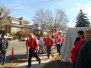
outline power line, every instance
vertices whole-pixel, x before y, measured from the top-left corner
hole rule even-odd
[[[30,4],[30,5],[28,4],[26,5],[27,6],[29,5],[30,7],[29,8],[33,8],[33,9],[37,7],[43,6],[47,4],[54,3],[54,2],[57,2],[62,0],[47,0],[48,1],[38,2],[38,3]],[[31,6],[30,6],[31,5]]]
[[[41,6],[45,6],[47,4],[54,3],[62,0],[48,0],[46,1],[39,2],[37,3],[31,4],[28,2],[25,6],[23,3],[24,8],[29,9],[32,8],[30,9],[37,10],[34,8],[37,8]],[[15,10],[18,11],[16,9],[12,9],[15,11]],[[26,7],[27,7],[28,8],[26,8]]]

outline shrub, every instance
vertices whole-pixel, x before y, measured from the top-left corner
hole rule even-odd
[[[14,39],[18,39],[18,36],[16,34],[12,34],[12,35]]]

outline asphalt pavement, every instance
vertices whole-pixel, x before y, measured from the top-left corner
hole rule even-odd
[[[25,42],[26,41],[22,41],[14,40],[15,41],[10,41],[9,43],[9,47],[7,52],[7,56],[11,55],[12,50],[12,46],[14,48],[14,52],[15,60],[18,56],[19,58],[23,56],[26,51]],[[47,63],[51,60],[52,60],[53,57],[50,57],[50,59],[48,59],[46,54],[43,54],[39,55],[39,56],[41,60],[41,64],[38,64],[38,60],[37,62],[35,58],[32,58],[32,67],[30,68],[41,68]],[[25,68],[28,64],[28,62],[23,62],[25,63],[22,63],[18,65],[17,65],[13,68]],[[55,57],[56,55],[58,53],[55,53]],[[10,58],[11,57],[7,58],[10,59]]]

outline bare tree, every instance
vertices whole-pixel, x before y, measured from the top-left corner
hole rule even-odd
[[[49,10],[44,11],[43,9],[38,9],[40,10],[36,11],[36,13],[33,19],[34,24],[39,24],[42,28],[44,30],[50,30],[51,33],[52,31],[52,33],[57,30],[58,31],[61,29],[65,29],[66,27],[66,25],[68,21],[67,17],[64,11],[59,9],[57,10],[55,18],[53,16],[51,11]]]
[[[5,24],[9,21],[8,16],[10,12],[9,8],[0,6],[0,25]]]
[[[44,11],[43,9],[38,9],[40,10],[36,11],[36,13],[33,19],[34,24],[38,24],[43,28],[41,29],[47,30],[45,29],[50,29],[49,26],[51,27],[53,22],[53,19],[52,12],[49,10]]]
[[[66,15],[64,10],[57,9],[56,12],[55,22],[56,24],[56,30],[65,29],[67,27],[68,19]]]

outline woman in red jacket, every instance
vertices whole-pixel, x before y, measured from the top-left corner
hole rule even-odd
[[[75,63],[79,52],[81,47],[83,46],[86,41],[86,39],[83,39],[81,40],[74,44],[76,45],[74,47],[71,51],[71,61],[73,64],[73,68],[75,68]]]
[[[86,41],[86,39],[84,37],[84,32],[81,30],[78,31],[78,36],[75,41],[74,43],[74,47],[71,51],[71,61],[73,64],[73,68],[75,68],[75,64],[77,57],[78,54],[81,47]]]

